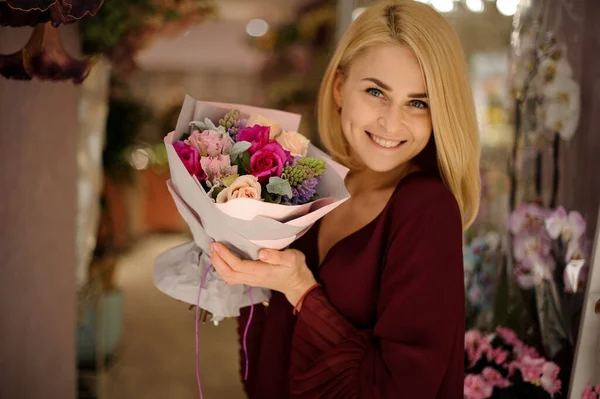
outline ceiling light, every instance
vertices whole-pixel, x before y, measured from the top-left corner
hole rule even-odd
[[[484,4],[483,4],[482,0],[466,0],[466,5],[469,9],[470,10],[474,12],[479,13],[483,12],[484,8]]]
[[[496,5],[497,8],[499,12],[503,15],[507,16],[511,16],[515,14],[517,10],[519,4],[519,0],[497,0]]]
[[[432,0],[431,3],[433,7],[437,10],[441,12],[449,12],[453,10],[454,8],[454,4],[452,0]]]

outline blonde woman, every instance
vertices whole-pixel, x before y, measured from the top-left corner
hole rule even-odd
[[[244,385],[249,398],[381,398],[460,399],[463,395],[464,307],[462,232],[475,218],[479,200],[479,146],[476,120],[463,52],[457,37],[445,20],[430,7],[414,1],[382,1],[371,6],[352,24],[338,46],[322,82],[319,100],[319,126],[323,141],[331,155],[351,169],[345,181],[352,198],[325,217],[287,251],[261,251],[261,261],[241,261],[219,243],[211,248],[214,267],[230,283],[266,287],[275,290],[269,307],[257,309],[247,337],[251,373]],[[248,313],[246,308],[239,324],[244,327]]]

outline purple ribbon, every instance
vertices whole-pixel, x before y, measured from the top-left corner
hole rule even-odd
[[[211,264],[205,271],[200,284],[197,300],[196,313],[196,373],[200,399],[204,399],[203,398],[199,369],[199,339],[198,335],[199,315],[199,304],[202,290],[206,281],[208,274],[213,267]],[[252,292],[252,287],[249,287],[249,293],[251,308],[249,317],[245,329],[243,337],[243,346],[245,357],[245,373],[244,380],[248,379],[249,364],[246,339],[247,341],[247,335],[251,321],[253,316],[254,308]]]

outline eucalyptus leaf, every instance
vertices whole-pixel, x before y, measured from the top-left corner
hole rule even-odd
[[[246,151],[251,147],[251,143],[246,141],[241,141],[234,144],[229,154],[232,160],[232,161],[237,159],[240,155]]]
[[[292,192],[290,184],[287,180],[275,176],[269,178],[269,182],[266,187],[269,194],[273,194],[290,197],[292,196]]]

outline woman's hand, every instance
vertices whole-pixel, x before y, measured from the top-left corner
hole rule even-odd
[[[306,264],[304,254],[298,250],[289,249],[281,251],[268,249],[262,249],[259,253],[260,261],[253,261],[241,260],[232,253],[223,245],[219,243],[211,243],[210,250],[212,264],[219,275],[229,284],[242,284],[271,289],[283,293],[290,303],[294,306],[305,292],[317,282]]]

